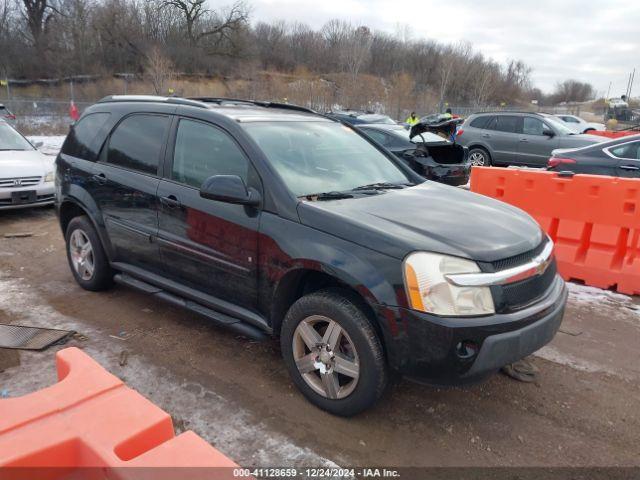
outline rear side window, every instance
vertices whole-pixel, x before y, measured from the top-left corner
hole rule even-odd
[[[162,115],[136,114],[126,118],[119,124],[111,135],[108,146],[106,157],[106,161],[111,164],[149,174],[156,175],[167,130],[170,122],[169,117]]]
[[[616,157],[623,159],[627,159],[640,160],[640,142],[634,142],[610,149],[610,152]]]
[[[482,129],[486,129],[489,122],[494,117],[490,116],[480,116],[471,121],[470,126],[474,128]]]
[[[510,133],[516,133],[518,128],[519,117],[513,116],[501,115],[497,117],[497,122],[494,129],[501,132]]]
[[[176,138],[172,170],[172,179],[184,184],[199,188],[208,177],[216,175],[238,175],[246,182],[248,181],[249,162],[234,140],[226,133],[214,126],[196,121],[183,119],[179,122]]]
[[[87,115],[72,127],[62,147],[61,153],[91,161],[95,161],[100,145],[94,145],[94,141],[98,133],[110,117],[110,113],[104,112]]]

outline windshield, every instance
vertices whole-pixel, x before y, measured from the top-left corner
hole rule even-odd
[[[576,133],[572,130],[561,120],[551,116],[545,116],[545,120],[549,123],[562,135],[567,135],[574,134]]]
[[[0,123],[0,151],[15,150],[23,151],[26,150],[33,150],[33,146],[21,135],[6,123]]]
[[[410,180],[392,161],[350,128],[334,122],[280,122],[268,123],[256,122],[243,125],[247,132],[261,148],[291,191],[298,197],[328,192],[347,191],[365,185],[380,183],[407,184]]]

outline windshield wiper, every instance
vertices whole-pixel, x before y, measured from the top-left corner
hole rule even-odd
[[[406,185],[390,183],[388,182],[379,182],[360,186],[351,189],[351,191],[370,190],[393,189],[403,189]]]
[[[325,200],[344,199],[353,198],[353,195],[345,192],[333,191],[329,191],[331,192],[326,192],[304,195],[301,197],[310,200]]]

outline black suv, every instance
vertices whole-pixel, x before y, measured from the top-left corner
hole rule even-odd
[[[57,159],[56,203],[72,273],[79,284],[90,291],[108,288],[114,280],[185,308],[250,337],[279,336],[284,360],[295,384],[312,403],[338,415],[352,415],[372,405],[383,393],[391,372],[440,385],[477,380],[549,343],[560,325],[566,301],[566,287],[556,272],[552,243],[533,219],[514,207],[467,191],[424,180],[388,151],[353,128],[298,106],[226,100],[113,96],[89,107],[71,130]]]

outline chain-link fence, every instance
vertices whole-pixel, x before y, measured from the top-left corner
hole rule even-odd
[[[17,99],[13,98],[9,100],[0,100],[0,103],[4,104],[16,117],[15,123],[17,128],[25,134],[45,134],[66,133],[68,127],[73,121],[70,115],[71,101],[44,99]],[[75,106],[80,114],[89,106],[93,103],[89,102],[75,102]]]

